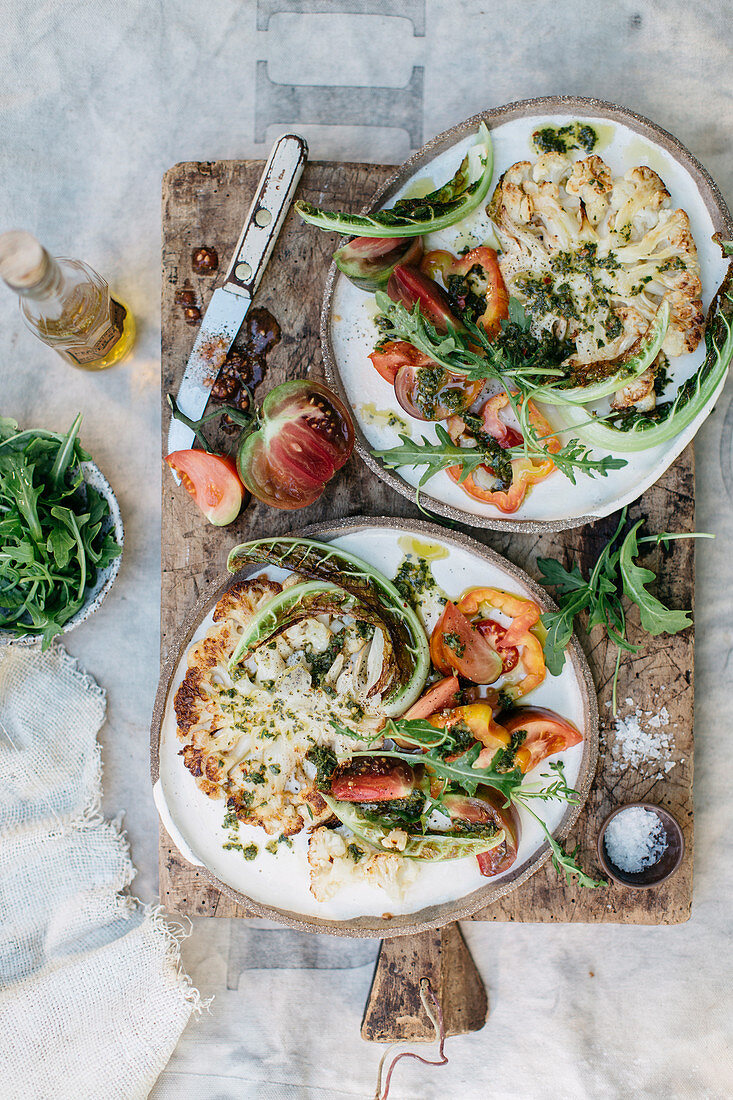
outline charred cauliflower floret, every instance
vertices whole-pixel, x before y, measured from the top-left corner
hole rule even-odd
[[[671,318],[662,348],[670,358],[695,350],[704,332],[700,270],[688,216],[683,209],[670,209],[670,195],[660,177],[648,167],[633,167],[622,177],[614,177],[608,165],[597,154],[575,161],[565,154],[552,152],[531,161],[517,162],[502,175],[488,208],[501,244],[500,268],[510,293],[523,303],[536,336],[546,329],[576,342],[576,350],[568,362],[580,379],[607,375],[634,353],[664,298],[669,302]],[[654,407],[653,385],[640,397],[645,407]]]
[[[356,837],[350,841],[328,827],[318,827],[310,836],[308,850],[308,860],[310,867],[311,892],[318,901],[327,901],[334,897],[341,889],[365,881],[370,881],[383,889],[391,897],[399,901],[404,895],[404,891],[416,878],[416,868],[412,862],[403,858],[397,853],[381,852],[365,841]]]

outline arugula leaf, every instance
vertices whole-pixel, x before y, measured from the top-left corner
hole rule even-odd
[[[574,563],[572,569],[568,572],[556,559],[546,558],[537,558],[537,565],[545,579],[542,583],[553,586],[563,594],[579,589],[584,589],[587,583],[580,572],[578,564]]]
[[[461,468],[460,481],[464,481],[472,471],[484,464],[490,464],[492,455],[484,447],[464,448],[454,444],[445,428],[437,423],[435,429],[439,441],[433,442],[423,435],[421,444],[405,434],[400,434],[401,445],[390,448],[373,450],[372,454],[389,468],[426,466],[427,468],[420,480],[421,487],[430,478],[442,470],[457,466]]]
[[[551,675],[556,676],[560,674],[565,662],[566,649],[572,637],[574,618],[576,614],[585,609],[590,599],[589,592],[585,590],[576,594],[573,599],[569,601],[556,612],[546,612],[541,615],[541,621],[547,630],[547,634],[543,647],[543,652],[547,668]]]
[[[619,556],[619,563],[623,584],[624,593],[630,601],[638,606],[640,613],[641,626],[651,635],[658,635],[664,633],[672,634],[682,631],[692,624],[690,612],[686,611],[669,609],[647,590],[645,586],[655,579],[655,575],[651,570],[634,563],[633,558],[638,555],[637,531],[644,524],[642,520],[635,524],[622,543]]]
[[[612,685],[612,712],[616,714],[616,694],[622,652],[636,653],[641,648],[628,641],[622,595],[638,606],[642,628],[652,635],[677,633],[692,624],[691,612],[669,609],[647,590],[646,586],[655,579],[655,573],[632,560],[639,554],[639,541],[659,543],[681,538],[710,537],[699,533],[661,533],[638,541],[637,532],[645,521],[639,520],[627,534],[618,548],[614,548],[626,521],[627,508],[623,509],[617,528],[600,553],[588,581],[583,576],[576,562],[569,572],[553,559],[538,558],[538,566],[544,578],[542,584],[555,588],[559,611],[542,613],[541,620],[548,632],[544,647],[546,665],[552,675],[558,675],[564,665],[566,648],[572,636],[574,619],[583,609],[588,611],[588,629],[601,625],[617,648],[617,656]]]

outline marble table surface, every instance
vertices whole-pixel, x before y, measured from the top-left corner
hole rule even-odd
[[[67,638],[67,647],[109,692],[109,719],[102,733],[106,813],[124,812],[141,898],[152,901],[157,893],[157,822],[148,779],[148,722],[159,669],[159,279],[161,174],[180,160],[264,156],[276,135],[291,127],[307,137],[312,157],[397,162],[434,133],[486,106],[552,92],[590,95],[628,105],[672,131],[705,163],[730,203],[733,199],[731,33],[729,5],[722,0],[619,0],[614,4],[565,0],[327,0],[125,1],[0,0],[0,147],[3,161],[0,228],[27,227],[55,254],[80,256],[104,273],[136,314],[140,334],[132,361],[98,376],[71,369],[25,331],[10,293],[0,286],[0,412],[28,424],[62,429],[83,409],[82,438],[114,485],[126,523],[126,548],[119,580],[101,611]],[[733,1094],[730,927],[733,773],[720,744],[731,745],[733,578],[732,382],[696,440],[699,529],[717,533],[697,555],[696,777],[695,894],[691,921],[676,927],[466,925],[466,936],[489,990],[493,1013],[483,1033],[449,1040],[450,1066],[432,1071],[407,1062],[397,1072],[394,1095],[406,1099],[498,1097],[721,1097]],[[358,1030],[378,945],[295,933],[266,924],[199,919],[184,946],[184,962],[204,995],[216,995],[210,1014],[190,1024],[152,1094],[158,1099],[367,1097],[373,1093],[378,1049],[361,1041]]]

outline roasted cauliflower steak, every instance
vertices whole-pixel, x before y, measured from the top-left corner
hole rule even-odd
[[[634,167],[618,178],[598,154],[575,160],[563,153],[547,152],[534,161],[519,161],[502,175],[488,208],[502,251],[499,262],[508,291],[523,304],[536,336],[546,329],[577,344],[567,363],[581,381],[611,373],[612,366],[631,357],[665,297],[670,307],[670,323],[661,349],[671,358],[695,350],[704,332],[700,268],[688,216],[684,210],[671,208],[670,196],[660,176],[647,166]],[[642,396],[649,402],[649,389]]]
[[[268,834],[292,835],[331,816],[312,784],[316,769],[305,759],[311,746],[322,745],[343,753],[353,743],[333,730],[330,720],[374,734],[385,724],[378,699],[371,703],[359,681],[375,640],[356,625],[345,625],[322,616],[299,621],[256,650],[242,665],[232,669],[228,665],[248,620],[283,587],[265,577],[236,582],[218,601],[208,633],[189,648],[186,673],[173,699],[182,759],[201,790],[211,798],[225,798],[229,809],[245,824],[261,826]]]

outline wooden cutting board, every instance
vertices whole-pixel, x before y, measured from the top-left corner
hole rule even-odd
[[[588,891],[563,883],[549,862],[519,888],[472,918],[485,921],[675,923],[688,919],[691,907],[693,834],[693,631],[678,636],[647,639],[637,659],[623,661],[619,683],[620,715],[642,708],[642,724],[665,707],[669,722],[659,732],[673,739],[672,767],[659,779],[660,766],[620,769],[611,756],[614,738],[608,705],[615,653],[608,651],[599,631],[580,636],[598,689],[601,718],[601,750],[597,778],[569,844],[580,843],[581,864],[597,873],[596,839],[603,817],[618,804],[643,800],[663,805],[679,820],[685,835],[685,857],[679,872],[666,883],[649,890],[631,890],[616,886]],[[165,455],[169,416],[165,393],[176,391],[196,333],[196,310],[203,311],[227,264],[263,166],[258,160],[176,164],[163,181],[162,302],[162,448]],[[165,470],[162,495],[161,657],[183,614],[195,604],[204,586],[224,571],[228,551],[234,544],[258,536],[280,534],[314,522],[357,515],[422,517],[415,507],[371,475],[355,455],[317,503],[295,514],[273,510],[255,502],[227,529],[211,528]],[[305,225],[290,212],[254,304],[267,309],[281,326],[281,341],[268,353],[266,378],[259,395],[287,378],[323,376],[318,331],[323,287],[336,237]],[[584,528],[541,536],[468,529],[470,533],[537,578],[536,556],[555,556],[567,564],[577,559],[585,572],[614,528],[616,516]],[[160,832],[160,892],[163,905],[186,914],[245,917],[249,914],[210,885],[178,853],[162,826]],[[391,172],[390,167],[361,164],[311,163],[306,168],[298,195],[318,204],[357,211]],[[631,510],[631,518],[648,517],[650,532],[694,528],[694,462],[692,445]],[[694,542],[687,539],[653,551],[645,561],[661,575],[656,593],[673,607],[692,608],[694,591]],[[191,257],[201,246],[217,250],[221,265],[215,274],[196,275]],[[630,638],[638,641],[637,616],[631,615]]]

